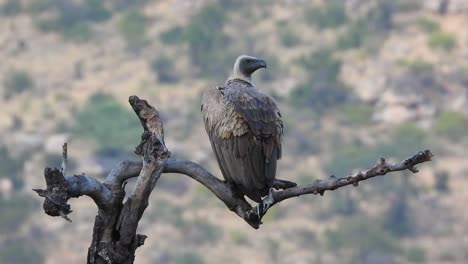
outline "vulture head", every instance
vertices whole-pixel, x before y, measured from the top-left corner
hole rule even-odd
[[[264,60],[260,59],[250,56],[244,55],[240,55],[236,60],[233,70],[233,74],[230,79],[234,79],[236,78],[251,82],[251,76],[254,72],[260,68],[267,68],[266,63]]]

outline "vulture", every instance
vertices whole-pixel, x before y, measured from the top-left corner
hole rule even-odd
[[[261,202],[263,197],[267,195],[272,187],[290,182],[275,179],[277,162],[281,157],[281,143],[283,132],[283,126],[279,109],[274,99],[254,86],[252,80],[252,73],[261,68],[266,68],[266,61],[246,55],[241,55],[236,59],[232,74],[227,80],[223,87],[215,87],[209,88],[204,91],[201,108],[206,131],[209,137],[210,142],[225,181],[232,185],[238,194],[244,195],[257,202]]]

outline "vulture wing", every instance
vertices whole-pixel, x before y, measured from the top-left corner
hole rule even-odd
[[[241,192],[253,200],[259,202],[262,196],[266,195],[275,178],[277,161],[281,156],[281,140],[283,129],[280,112],[273,98],[254,88],[250,83],[237,79],[227,81],[226,87],[209,89],[205,92],[202,107],[206,130],[209,136],[212,147],[217,159],[225,180],[236,185]]]

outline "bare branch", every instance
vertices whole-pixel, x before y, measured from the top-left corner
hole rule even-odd
[[[63,150],[62,155],[62,160],[61,169],[62,175],[66,175],[67,166],[68,162],[67,153],[67,143],[65,142],[62,147]]]
[[[271,191],[269,197],[273,201],[270,207],[286,199],[306,194],[318,194],[323,195],[326,190],[331,191],[349,185],[358,186],[359,182],[378,176],[382,176],[388,173],[398,171],[409,170],[415,173],[419,171],[414,166],[424,162],[430,161],[433,156],[429,149],[418,153],[398,163],[388,163],[382,158],[377,162],[375,166],[370,169],[361,171],[348,176],[347,177],[337,178],[333,176],[328,179],[318,180],[312,184],[304,186],[299,186],[279,191]],[[264,215],[268,207],[260,214]]]

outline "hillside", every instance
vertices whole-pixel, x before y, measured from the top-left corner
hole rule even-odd
[[[102,177],[122,159],[138,159],[131,151],[139,141],[140,125],[127,102],[129,95],[138,95],[157,107],[163,117],[167,145],[173,154],[195,161],[221,177],[201,120],[200,103],[203,89],[224,83],[238,54],[247,54],[266,59],[268,68],[253,76],[256,85],[276,98],[285,124],[284,151],[277,177],[304,183],[332,175],[343,176],[356,169],[369,167],[381,156],[392,160],[404,158],[420,150],[431,149],[436,156],[434,162],[423,165],[418,175],[397,174],[367,181],[356,188],[345,188],[319,196],[292,199],[269,211],[261,230],[253,230],[200,185],[181,175],[164,174],[154,192],[140,228],[148,237],[144,246],[138,249],[136,263],[303,263],[318,264],[347,263],[468,263],[468,194],[464,191],[468,186],[468,0],[451,0],[445,9],[435,0],[264,1],[204,0],[0,0],[0,181],[0,263],[85,263],[96,209],[90,198],[72,199],[72,223],[46,216],[31,189],[43,186],[42,172],[45,166],[59,166],[62,142],[69,141],[70,172]]]

